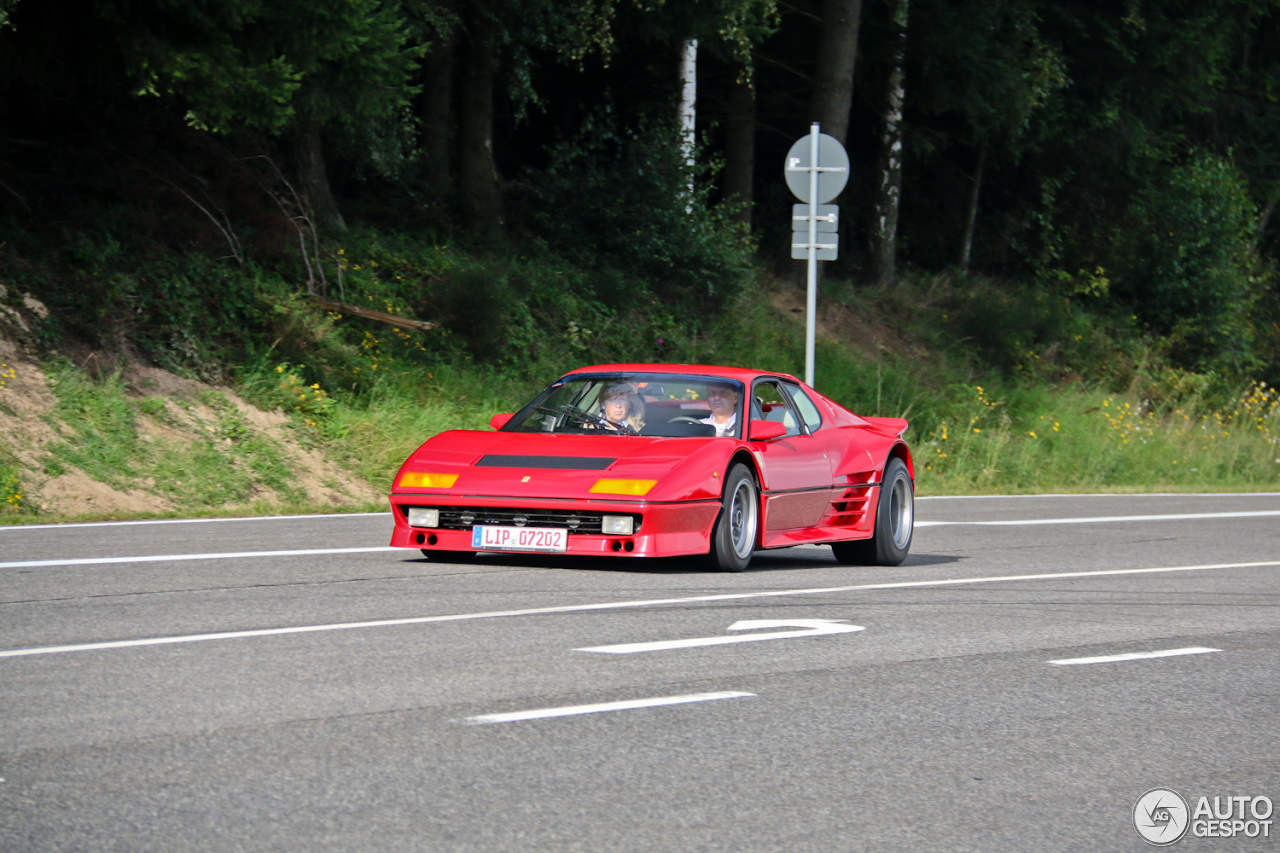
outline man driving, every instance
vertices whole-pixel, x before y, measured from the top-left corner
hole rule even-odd
[[[734,385],[727,383],[713,383],[708,385],[706,392],[707,401],[711,411],[710,417],[701,420],[701,423],[709,424],[715,427],[716,437],[731,436],[736,432],[737,412],[737,406],[739,395],[738,389]]]

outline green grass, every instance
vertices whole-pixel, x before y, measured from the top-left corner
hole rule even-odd
[[[1243,391],[1237,403],[1225,412],[1194,402],[1163,411],[1137,396],[1073,387],[1055,392],[1010,388],[1007,395],[994,387],[974,386],[967,406],[960,406],[925,435],[916,435],[914,444],[919,488],[924,494],[954,494],[1068,491],[1212,491],[1280,489],[1280,399],[1275,390],[1256,385]]]
[[[975,325],[971,294],[957,295],[935,281],[916,281],[888,290],[860,290],[834,285],[825,298],[845,299],[865,328],[896,322],[897,346],[878,349],[819,338],[815,386],[859,414],[907,417],[921,495],[1089,492],[1280,490],[1280,392],[1251,381],[1232,391],[1225,377],[1184,373],[1165,366],[1154,350],[1111,346],[1105,321],[1093,332],[1068,310],[1035,333],[988,334],[983,346],[1006,352],[1003,358],[976,357],[960,332]],[[398,466],[421,442],[444,429],[484,429],[493,413],[513,411],[563,370],[610,358],[583,349],[574,328],[546,332],[535,367],[522,370],[480,363],[454,349],[433,353],[412,336],[330,317],[299,320],[320,337],[315,348],[344,353],[341,374],[264,351],[238,371],[237,394],[265,409],[283,411],[299,443],[324,454],[379,490],[387,490]],[[119,489],[151,491],[168,499],[175,509],[165,515],[228,515],[333,510],[312,504],[298,484],[298,461],[280,443],[251,425],[224,393],[208,389],[193,399],[133,396],[118,374],[95,380],[63,360],[46,366],[57,403],[48,421],[63,439],[49,445],[39,472],[26,471],[0,453],[0,521],[53,520],[36,514],[39,480],[75,469]],[[795,316],[782,315],[759,293],[744,295],[709,332],[673,334],[661,361],[736,364],[804,375],[803,326]],[[164,438],[179,429],[185,439]],[[1060,343],[1065,329],[1073,346]]]
[[[138,490],[164,496],[181,513],[203,513],[233,505],[249,505],[269,491],[276,496],[272,502],[304,507],[308,497],[296,486],[294,465],[280,444],[261,431],[253,430],[226,395],[215,391],[201,392],[199,401],[215,413],[211,419],[196,418],[192,401],[176,399],[169,402],[157,397],[137,398],[128,393],[118,372],[97,381],[62,360],[51,364],[47,370],[57,403],[46,420],[63,439],[46,447],[43,475],[53,477],[75,468],[96,480],[121,490]],[[181,430],[178,437],[146,437],[141,425],[149,419],[171,430]]]
[[[23,481],[21,469],[19,465],[0,456],[0,520],[15,517],[22,514],[29,514],[33,508],[29,502],[27,487]]]
[[[430,436],[447,429],[485,429],[493,414],[516,411],[553,376],[544,381],[507,377],[482,368],[443,365],[429,370],[411,370],[388,375],[369,391],[350,400],[341,400],[319,427],[319,436],[344,464],[376,487],[389,490],[395,472],[413,450]]]
[[[80,469],[94,479],[115,487],[124,487],[140,478],[137,463],[145,458],[145,449],[140,446],[136,407],[126,396],[118,373],[101,382],[96,382],[68,362],[58,361],[49,366],[47,374],[57,402],[47,421],[64,440],[48,447],[55,470],[69,465]]]
[[[946,331],[909,325],[905,333],[918,343],[870,358],[834,340],[818,339],[815,384],[820,390],[860,414],[907,417],[913,426],[906,436],[913,448],[920,494],[947,494],[1167,490],[1179,491],[1280,490],[1280,399],[1274,389],[1251,383],[1235,394],[1209,393],[1209,381],[1145,362],[1141,354],[1123,359],[1107,350],[1106,371],[1096,364],[1092,384],[1051,360],[1054,344],[1011,338],[1026,366],[1005,371],[976,367],[956,353],[933,347]],[[493,413],[513,410],[554,376],[515,377],[473,365],[420,366],[385,358],[381,380],[366,394],[329,397],[324,415],[316,424],[317,438],[369,481],[385,489],[399,464],[421,441],[446,428],[484,428]],[[748,294],[726,318],[717,335],[684,342],[675,360],[752,366],[804,375],[803,326]],[[938,315],[918,306],[920,294],[908,290],[896,293],[862,292],[854,295],[890,308],[915,299],[918,324]],[[1068,325],[1082,351],[1090,351],[1088,333],[1073,318]],[[566,353],[558,370],[590,363]],[[295,415],[310,422],[301,395]],[[1058,372],[1054,381],[1036,369]]]

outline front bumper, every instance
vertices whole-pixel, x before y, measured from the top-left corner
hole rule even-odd
[[[659,503],[616,501],[575,501],[523,498],[410,493],[396,493],[389,496],[395,524],[390,546],[427,550],[473,551],[471,529],[418,528],[408,526],[407,511],[415,507],[475,507],[478,516],[487,508],[509,511],[522,511],[532,515],[543,513],[558,514],[575,510],[593,514],[603,513],[635,516],[640,520],[636,532],[629,536],[608,535],[591,532],[571,532],[567,538],[567,555],[662,557],[708,553],[711,530],[720,509],[719,500]]]

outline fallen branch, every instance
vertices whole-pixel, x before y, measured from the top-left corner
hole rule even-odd
[[[308,297],[315,303],[328,310],[340,313],[352,315],[415,331],[428,331],[437,327],[436,323],[416,320],[343,302],[337,302],[315,295]]]

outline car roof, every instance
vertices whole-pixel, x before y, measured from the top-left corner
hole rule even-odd
[[[588,366],[569,371],[566,375],[601,373],[647,373],[690,374],[728,378],[746,383],[759,376],[771,376],[783,378],[797,383],[801,381],[788,374],[724,366],[685,364],[664,364],[630,363],[628,364],[611,364]]]

